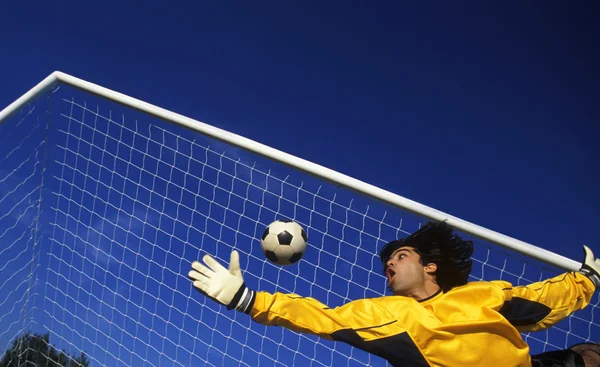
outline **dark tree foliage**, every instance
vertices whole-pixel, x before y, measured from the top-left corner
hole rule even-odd
[[[26,333],[13,341],[12,345],[5,353],[0,361],[0,367],[34,366],[39,367],[89,367],[89,361],[86,355],[82,352],[78,357],[69,355],[63,351],[59,351],[49,344],[49,333],[41,335],[36,333]]]

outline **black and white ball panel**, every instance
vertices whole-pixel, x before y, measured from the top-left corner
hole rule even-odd
[[[270,224],[263,233],[261,239],[261,245],[266,257],[272,262],[281,265],[287,265],[295,263],[302,258],[307,244],[307,235],[303,228],[298,224],[290,220],[279,220]]]

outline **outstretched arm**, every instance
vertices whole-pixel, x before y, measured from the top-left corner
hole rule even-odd
[[[575,311],[582,309],[588,305],[600,280],[600,259],[595,259],[593,253],[588,247],[584,246],[585,258],[579,271],[566,273],[547,280],[524,286],[513,287],[509,286],[504,288],[506,301],[500,311],[519,331],[537,331],[551,327]]]
[[[340,312],[340,309],[333,309],[313,298],[307,297],[307,298],[294,294],[258,292],[254,306],[249,312],[253,320],[261,324],[272,326],[281,326],[297,332],[313,334],[329,340],[335,339],[336,333],[352,330],[350,319],[344,317],[345,312]],[[352,308],[352,304],[348,304],[342,307],[347,310]]]
[[[231,254],[231,259],[229,269],[225,268],[209,255],[203,257],[204,264],[197,261],[192,263],[192,270],[187,274],[193,281],[193,286],[212,299],[226,306],[229,310],[234,309],[249,314],[254,321],[266,325],[278,325],[299,332],[308,333],[332,340],[356,341],[361,339],[354,329],[367,329],[374,326],[384,325],[395,320],[389,313],[366,300],[355,301],[334,309],[312,298],[291,294],[259,292],[250,289],[245,285],[239,264],[239,254],[234,250]],[[378,308],[378,312],[364,312],[365,304],[369,303],[368,307],[372,311]],[[401,328],[399,324],[393,327]]]

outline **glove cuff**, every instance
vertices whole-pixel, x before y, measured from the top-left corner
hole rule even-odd
[[[251,290],[243,283],[236,293],[231,301],[227,306],[227,309],[230,310],[235,308],[237,310],[248,314],[252,308],[255,300],[255,291]]]
[[[240,300],[236,308],[236,310],[249,314],[253,307],[255,300],[256,292],[247,288]]]
[[[586,264],[583,264],[579,272],[583,274],[589,278],[597,289],[600,285],[600,276],[595,269]]]

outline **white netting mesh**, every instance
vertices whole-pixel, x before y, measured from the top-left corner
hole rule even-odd
[[[313,297],[333,307],[355,299],[386,294],[386,285],[377,253],[385,242],[416,230],[425,219],[356,194],[338,186],[144,114],[66,87],[48,97],[53,101],[48,110],[46,98],[36,108],[12,117],[0,127],[4,160],[0,164],[0,225],[2,258],[15,259],[0,267],[0,291],[10,296],[0,306],[0,348],[28,329],[51,333],[51,343],[74,354],[84,350],[94,365],[123,366],[205,365],[288,366],[368,366],[385,365],[384,361],[347,345],[253,323],[248,316],[224,309],[193,290],[187,275],[191,262],[210,252],[225,264],[233,247],[240,252],[245,281],[253,289],[290,292]],[[472,279],[505,279],[515,284],[527,284],[559,273],[534,261],[477,240]],[[268,223],[281,217],[296,219],[307,231],[310,245],[302,261],[297,266],[281,267],[268,263],[261,252],[259,238]],[[534,353],[599,338],[597,295],[592,306],[546,332],[524,335]],[[39,212],[39,231],[35,231]]]
[[[43,173],[45,166],[46,139],[48,116],[48,112],[43,103],[27,106],[0,127],[0,295],[0,344],[2,352],[27,331],[39,326],[39,320],[32,316],[39,311],[37,304],[41,290],[36,283],[40,264],[38,254],[41,239],[37,236],[38,230],[48,226],[40,221],[40,196],[43,185]],[[21,353],[28,354],[28,347],[19,345]]]

